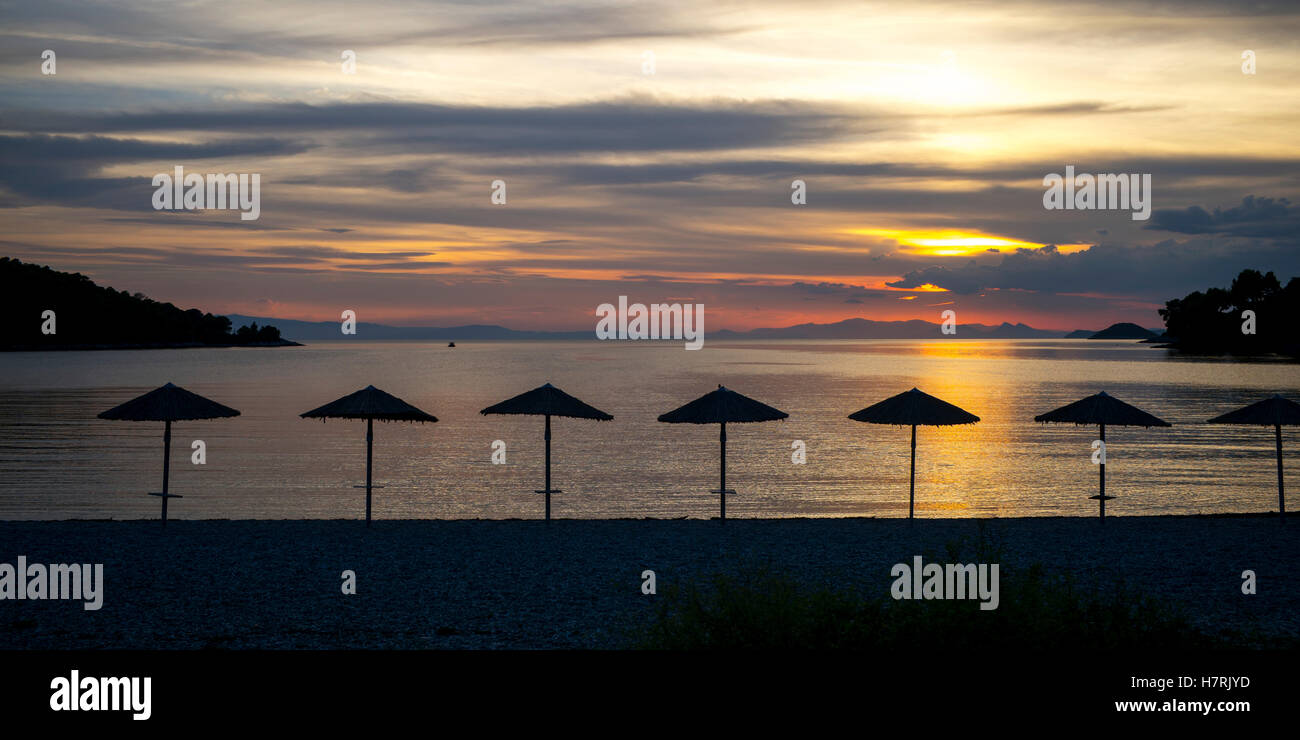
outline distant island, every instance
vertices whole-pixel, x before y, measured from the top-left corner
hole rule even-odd
[[[942,324],[917,319],[898,321],[878,321],[860,318],[853,318],[827,324],[807,323],[781,328],[762,328],[739,332],[724,330],[711,333],[710,338],[767,339],[922,339],[945,338],[1008,339],[1061,338],[1062,331],[1038,329],[1022,323],[991,325],[976,323],[958,323],[955,334],[946,335],[941,332]]]
[[[8,318],[0,332],[0,351],[123,349],[298,346],[282,338],[276,326],[251,324],[233,331],[230,319],[193,309],[183,310],[171,304],[155,301],[144,296],[97,285],[84,275],[64,272],[10,258],[0,258],[0,308]]]
[[[1204,292],[1196,291],[1180,299],[1169,300],[1159,312],[1166,324],[1167,346],[1180,352],[1189,354],[1251,356],[1278,355],[1300,359],[1300,335],[1293,323],[1300,314],[1300,277],[1292,277],[1284,287],[1272,272],[1263,274],[1255,270],[1243,270],[1233,281],[1229,289],[1211,288]]]
[[[1065,339],[1134,339],[1148,342],[1158,340],[1165,335],[1162,328],[1148,329],[1130,322],[1119,322],[1099,331],[1089,330],[1074,330],[1065,335]]]
[[[1127,322],[1115,323],[1107,328],[1091,335],[1087,338],[1096,340],[1105,339],[1110,339],[1114,340],[1125,339],[1142,340],[1153,339],[1161,335],[1157,332],[1149,330],[1135,324]]]

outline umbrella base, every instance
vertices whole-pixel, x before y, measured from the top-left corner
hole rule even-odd
[[[1094,500],[1111,500],[1116,498],[1115,496],[1105,495],[1093,495],[1088,498]]]
[[[726,521],[726,497],[728,494],[735,495],[736,491],[732,489],[711,489],[709,493],[719,495],[720,511],[719,519],[724,525]]]
[[[165,491],[163,492],[149,492],[148,495],[152,496],[156,496],[162,499],[161,504],[161,514],[160,521],[164,527],[167,522],[167,501],[171,498],[181,498],[185,496],[178,494],[174,494]]]

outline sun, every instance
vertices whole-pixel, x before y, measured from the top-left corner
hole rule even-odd
[[[892,239],[907,253],[929,256],[968,256],[994,250],[998,251],[1020,249],[1040,249],[1048,245],[971,231],[956,230],[900,229],[849,229],[851,234]],[[1067,253],[1084,250],[1092,246],[1087,244],[1055,245],[1058,252]]]

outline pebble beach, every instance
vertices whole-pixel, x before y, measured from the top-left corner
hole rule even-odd
[[[889,594],[891,566],[919,555],[942,562],[954,544],[969,559],[978,538],[998,551],[1003,570],[1039,563],[1051,572],[1070,573],[1080,584],[1104,587],[1117,583],[1176,605],[1206,630],[1235,629],[1288,639],[1300,638],[1300,524],[1262,516],[1111,517],[1103,525],[1091,518],[920,519],[786,519],[678,520],[378,520],[369,528],[355,520],[173,520],[164,528],[154,521],[0,521],[0,562],[103,563],[103,607],[89,612],[77,601],[0,600],[0,649],[613,649],[629,647],[665,589],[720,573],[779,572],[809,583],[830,583],[878,596]],[[660,596],[642,594],[642,573],[653,569]],[[1242,594],[1242,571],[1257,573],[1257,594]],[[356,594],[342,594],[343,571],[355,572]]]

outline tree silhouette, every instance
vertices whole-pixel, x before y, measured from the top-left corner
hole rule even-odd
[[[279,330],[272,326],[244,327],[232,334],[230,319],[194,309],[182,310],[171,304],[155,301],[138,292],[134,294],[99,286],[80,273],[67,273],[9,258],[0,258],[0,307],[6,318],[0,331],[0,348],[31,347],[149,345],[232,345],[281,341]],[[54,311],[56,333],[49,335],[42,333],[42,313],[48,310]]]
[[[1264,274],[1256,270],[1243,270],[1233,281],[1230,289],[1210,288],[1204,292],[1196,291],[1180,299],[1169,300],[1159,312],[1165,322],[1166,331],[1177,349],[1189,353],[1247,355],[1281,354],[1300,358],[1300,335],[1290,323],[1300,317],[1300,278],[1293,277],[1284,288],[1272,271]],[[1243,331],[1246,324],[1245,311],[1252,311],[1255,317],[1253,334]]]

